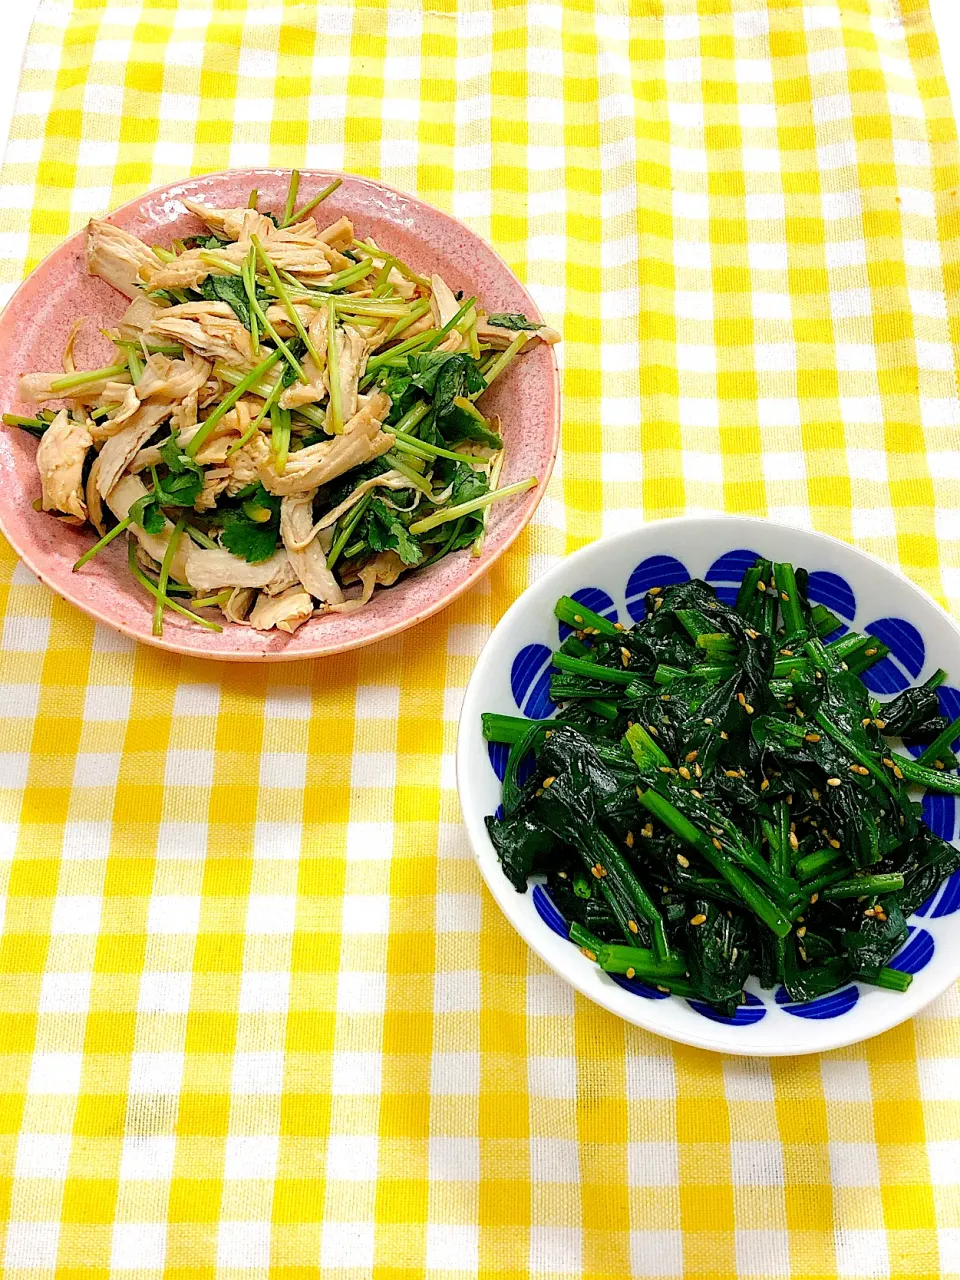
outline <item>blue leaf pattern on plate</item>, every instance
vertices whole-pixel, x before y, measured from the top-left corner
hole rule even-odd
[[[741,583],[746,572],[756,561],[759,557],[757,553],[748,549],[738,549],[726,553],[716,560],[705,574],[705,580],[715,587],[717,597],[724,603],[732,606],[735,602]]]
[[[644,596],[651,587],[672,585],[689,581],[690,575],[687,569],[679,560],[671,556],[662,555],[649,557],[636,566],[629,578],[626,590],[626,604],[628,613],[635,622],[645,616]]]
[[[733,1017],[728,1017],[718,1012],[709,1005],[699,1001],[688,1000],[689,1006],[702,1016],[712,1021],[727,1025],[740,1026],[752,1025],[760,1021],[766,1014],[766,1009],[762,1001],[748,991],[745,995],[745,1003],[739,1007]]]
[[[532,644],[524,647],[517,655],[511,669],[511,687],[516,705],[528,717],[534,719],[548,718],[553,714],[554,705],[549,699],[552,652],[546,645]]]
[[[564,939],[569,940],[569,929],[564,919],[544,886],[538,884],[534,886],[532,894],[534,905],[539,916],[550,929]]]
[[[876,694],[896,694],[918,679],[926,658],[924,641],[917,628],[903,618],[885,617],[860,628],[879,637],[892,653],[862,676],[865,685]],[[774,996],[760,998],[749,992],[733,1018],[724,1017],[702,1001],[688,1000],[688,1006],[704,1018],[727,1025],[746,1026],[760,1021],[767,1012],[766,998],[791,1016],[820,1021],[843,1016],[856,1006],[861,991],[854,983],[808,1002],[793,1002],[782,986]],[[530,718],[547,718],[555,712],[549,699],[552,651],[543,644],[530,644],[517,653],[511,671],[511,687],[517,708]],[[631,573],[626,588],[627,613],[634,622],[644,617],[644,596],[650,588],[689,581],[687,566],[673,556],[662,555],[645,558]],[[832,634],[839,635],[855,622],[856,597],[847,580],[834,572],[816,571],[809,575],[808,598],[831,609],[845,624]],[[744,573],[758,557],[752,550],[737,547],[716,559],[704,575],[722,601],[732,605]],[[948,841],[956,839],[960,809],[955,797],[929,793],[923,799],[923,818],[932,831]],[[914,974],[928,965],[935,954],[935,940],[928,931],[911,925],[908,939],[890,966]],[[918,917],[938,918],[960,912],[960,870],[952,875],[914,914]],[[535,885],[532,891],[534,906],[543,922],[558,935],[568,940],[569,928],[544,885]],[[617,608],[607,591],[590,585],[575,592],[572,597],[603,616],[616,620]],[[625,990],[644,999],[665,1000],[669,995],[636,979],[610,974],[611,980]],[[941,713],[952,721],[960,715],[960,689],[944,685],[938,692]],[[493,770],[502,782],[509,752],[505,744],[487,744]],[[533,761],[526,761],[519,772],[521,780],[530,774]],[[561,642],[572,629],[559,623]],[[960,754],[960,737],[952,745]]]
[[[931,934],[925,930],[909,926],[907,940],[897,954],[887,962],[889,967],[905,973],[915,974],[924,968],[932,960],[935,950],[935,943]]]
[[[891,653],[861,675],[861,680],[870,691],[876,693],[896,694],[907,688],[919,675],[925,660],[925,645],[919,632],[912,624],[901,618],[888,617],[878,619],[862,628],[864,632],[874,635],[889,647]]]
[[[572,593],[571,598],[596,613],[613,621],[617,620],[617,609],[611,597],[598,587],[586,587]],[[573,629],[568,625],[561,622],[558,626],[561,643],[572,633]]]
[[[842,1016],[855,1006],[859,998],[859,991],[855,984],[805,1002],[793,1002],[784,987],[779,987],[775,997],[776,1003],[782,1007],[785,1012],[794,1016],[814,1020],[825,1020]]]

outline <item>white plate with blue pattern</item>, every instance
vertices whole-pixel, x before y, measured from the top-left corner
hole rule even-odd
[[[732,1054],[777,1056],[823,1051],[848,1045],[881,1033],[915,1014],[960,977],[960,937],[954,917],[960,910],[960,872],[953,874],[909,920],[910,935],[890,964],[915,976],[905,994],[851,982],[832,994],[804,1003],[791,1002],[782,988],[763,990],[752,976],[746,986],[746,1001],[730,1019],[704,1004],[665,994],[637,981],[605,974],[568,941],[567,925],[542,884],[532,885],[524,895],[515,891],[501,870],[483,819],[499,808],[506,749],[482,739],[482,711],[543,718],[555,710],[549,701],[550,655],[562,639],[552,610],[559,595],[571,595],[599,613],[628,625],[643,616],[646,590],[699,576],[715,587],[720,597],[732,601],[745,569],[760,555],[809,569],[809,598],[827,606],[849,626],[879,636],[889,647],[891,654],[862,677],[870,690],[882,700],[944,668],[949,678],[939,691],[942,712],[952,720],[960,714],[960,628],[936,603],[893,569],[833,538],[756,519],[716,516],[665,520],[592,543],[550,570],[516,601],[494,630],[477,663],[463,702],[457,749],[458,788],[466,827],[483,877],[510,922],[541,958],[585,996],[630,1022],[677,1041]],[[936,833],[959,846],[960,799],[928,793],[923,802],[923,818]]]

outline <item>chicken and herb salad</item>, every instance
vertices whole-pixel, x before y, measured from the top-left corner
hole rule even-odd
[[[338,181],[297,209],[299,176],[294,172],[284,210],[261,213],[256,191],[245,208],[219,209],[189,199],[183,202],[206,230],[163,249],[104,221],[92,220],[87,233],[87,268],[131,300],[111,338],[117,357],[105,368],[77,370],[73,350],[84,321],[78,317],[63,350],[63,372],[34,372],[21,378],[21,400],[36,407],[35,416],[3,414],[4,423],[37,434],[42,496],[36,506],[71,525],[91,524],[100,538],[75,563],[78,571],[115,538],[126,536],[131,575],[155,599],[153,633],[160,634],[167,608],[208,629],[221,630],[215,610],[230,622],[292,633],[315,613],[345,613],[365,606],[376,589],[464,547],[481,554],[489,505],[535,486],[536,477],[500,486],[504,455],[500,420],[482,413],[481,395],[527,347],[560,335],[517,312],[486,314],[479,298],[454,293],[439,273],[426,277],[358,231],[345,216],[322,228],[314,212]]]

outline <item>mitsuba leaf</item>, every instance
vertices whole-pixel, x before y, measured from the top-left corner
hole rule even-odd
[[[397,512],[386,506],[380,498],[374,498],[369,505],[366,520],[366,538],[372,550],[377,551],[391,550],[395,551],[404,564],[412,566],[419,564],[423,558],[423,551],[417,538],[411,534]]]
[[[244,504],[271,511],[270,520],[262,522],[253,520],[247,515],[242,506],[227,508],[219,512],[222,525],[221,539],[223,546],[233,554],[250,563],[260,563],[270,558],[276,550],[279,536],[280,514],[280,500],[266,491],[261,484],[257,484],[248,495],[244,489]]]
[[[240,277],[236,276],[208,275],[203,281],[200,287],[203,297],[211,301],[224,301],[230,306],[241,323],[249,330],[251,326],[250,310],[246,290]]]
[[[133,522],[138,525],[147,533],[155,535],[162,532],[166,524],[166,518],[157,502],[155,494],[151,492],[138,499],[130,506],[128,514]]]
[[[496,313],[486,316],[487,323],[500,328],[519,331],[524,330],[535,331],[541,327],[539,323],[528,320],[526,316],[521,313],[513,312],[509,313]]]

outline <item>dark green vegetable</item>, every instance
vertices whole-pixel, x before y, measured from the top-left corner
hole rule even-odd
[[[855,979],[902,991],[911,979],[887,964],[907,936],[906,919],[960,863],[960,853],[922,825],[910,784],[960,795],[951,744],[960,731],[940,714],[937,693],[943,671],[882,705],[873,700],[858,676],[889,652],[877,638],[852,632],[823,643],[841,624],[830,611],[806,600],[807,572],[782,562],[759,561],[746,574],[734,607],[725,606],[706,583],[694,581],[649,591],[644,619],[625,629],[566,596],[557,601],[556,617],[573,631],[554,654],[550,696],[560,706],[556,719],[535,721],[495,714],[483,715],[484,737],[510,745],[503,818],[486,820],[494,844],[513,886],[523,891],[530,876],[545,876],[555,903],[570,923],[571,939],[610,973],[627,974],[674,993],[702,999],[729,1017],[742,1001],[744,981],[754,973],[766,987],[780,982],[792,1000],[810,1000]],[[889,737],[931,744],[918,760],[895,753]]]

